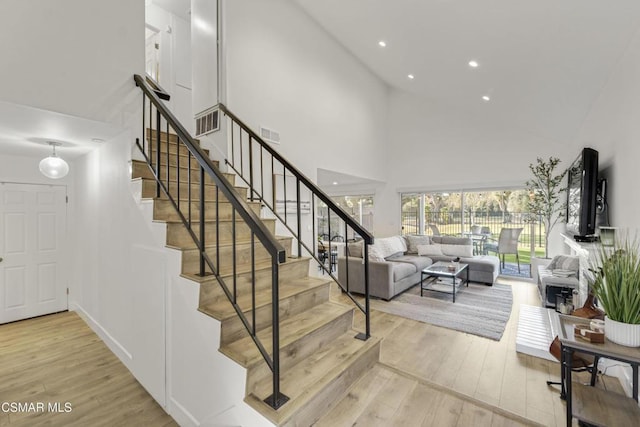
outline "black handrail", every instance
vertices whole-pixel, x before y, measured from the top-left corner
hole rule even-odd
[[[154,89],[140,75],[134,75],[135,84],[143,91],[143,142],[137,141],[138,146],[154,174],[157,185],[156,194],[159,198],[161,190],[166,194],[196,245],[199,252],[199,276],[207,276],[206,265],[211,270],[273,374],[273,394],[264,401],[276,409],[288,401],[288,397],[280,392],[279,321],[279,264],[284,262],[286,257],[285,249],[271,234],[258,216],[222,173],[164,104]],[[255,309],[255,298],[252,299],[251,321],[248,320],[237,301],[236,277],[236,215],[240,216],[251,232],[251,292],[255,295],[255,239],[259,241],[271,258],[272,354],[268,352],[257,336]],[[231,206],[233,258],[233,290],[230,290],[221,274],[219,231],[218,220],[220,193],[222,193]],[[205,231],[206,222],[205,181],[206,176],[211,177],[216,186],[215,208],[216,212],[215,247],[216,252],[215,263],[206,252]],[[188,189],[186,217],[181,207],[180,186],[180,172],[181,166],[180,149],[183,145],[188,150],[186,183]],[[170,161],[170,128],[174,131],[177,138],[175,160],[176,164],[175,197],[172,188]],[[199,234],[192,229],[192,196],[191,185],[198,182],[199,204],[195,211],[199,213]],[[145,144],[147,97],[149,101],[149,137],[156,140]],[[167,138],[166,153],[162,153],[161,138],[163,117],[166,124],[166,132]],[[198,162],[198,180],[192,178],[192,158]],[[162,176],[161,167],[162,160],[166,160],[166,175]],[[154,134],[154,106],[155,108],[155,139]],[[153,151],[153,143],[156,145],[154,158]]]
[[[366,339],[370,338],[370,311],[369,302],[368,251],[367,245],[374,243],[374,236],[339,206],[321,189],[267,143],[224,105],[219,104],[214,107],[218,109],[230,119],[232,125],[228,131],[230,134],[231,152],[225,161],[249,187],[251,201],[256,198],[272,211],[281,224],[285,226],[297,241],[298,255],[305,249],[337,283],[346,294],[365,315],[365,334],[359,334],[357,338]],[[316,251],[316,238],[312,239],[311,248],[303,240],[300,215],[301,209],[301,184],[312,194],[311,207],[311,212],[315,217],[315,198],[327,205],[329,218],[333,212],[344,224],[345,231],[348,226],[353,232],[361,237],[364,242],[364,271],[363,276],[365,296],[364,306],[350,293],[348,269],[348,261],[349,253],[345,245],[346,265],[346,283],[341,283],[339,279],[333,275],[333,265],[331,259],[331,241],[329,241],[329,269],[325,267],[323,261],[318,258]],[[275,161],[282,167],[283,175],[283,190],[285,195],[284,206],[284,217],[277,212],[276,205]],[[264,169],[263,151],[271,156],[271,166],[272,180],[271,185],[272,201],[265,199],[264,178]],[[287,173],[295,179],[296,205],[292,212],[288,212],[287,200],[286,179]],[[236,161],[234,129],[234,124],[240,128],[239,139],[239,158]],[[295,214],[297,219],[295,227],[288,226],[287,214]],[[249,170],[245,171],[245,156],[248,156]],[[259,165],[255,167],[254,155],[259,157]],[[254,180],[257,174],[260,178],[259,186]],[[243,141],[243,132],[247,134],[248,141]],[[243,152],[243,143],[247,143],[247,150]],[[253,142],[258,144],[258,148],[254,149]],[[315,228],[315,218],[311,228]]]

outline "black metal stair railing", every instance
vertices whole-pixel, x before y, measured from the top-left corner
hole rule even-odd
[[[195,243],[199,256],[198,276],[212,275],[220,285],[272,372],[273,382],[273,394],[264,401],[276,410],[285,403],[289,398],[280,392],[279,299],[278,291],[279,275],[279,264],[285,261],[286,253],[284,248],[272,235],[249,205],[163,103],[158,93],[162,88],[138,75],[134,75],[135,84],[143,91],[142,143],[138,138],[137,143],[156,180],[156,198],[164,194],[172,205]],[[271,296],[272,312],[271,355],[257,335],[255,294],[256,290],[256,245],[260,245],[269,255],[271,271]],[[236,226],[238,221],[243,222],[250,231],[251,301],[250,312],[246,316],[238,301],[238,261],[236,256],[239,239]],[[219,217],[222,198],[230,207],[232,258],[230,267],[220,259],[221,246]],[[206,239],[208,227],[215,227],[215,242],[210,244]],[[215,185],[215,197],[206,198],[206,185]],[[216,211],[211,224],[206,221],[209,209]],[[231,284],[222,276],[232,272]],[[171,138],[175,138],[175,153],[171,152],[172,143]],[[215,256],[210,255],[209,251],[215,251]]]
[[[365,332],[357,334],[357,338],[367,340],[370,336],[369,265],[368,254],[368,245],[373,244],[374,238],[366,229],[339,206],[322,190],[268,144],[222,104],[215,106],[226,116],[226,129],[230,150],[225,161],[249,187],[249,199],[259,201],[268,208],[279,221],[291,234],[297,243],[297,254],[302,256],[303,250],[314,258],[322,269],[334,280],[365,316]],[[348,242],[363,239],[363,264],[364,302],[352,293],[350,286]],[[327,239],[327,256],[320,258],[318,248],[320,239],[316,234],[316,206],[318,202],[326,211]],[[334,274],[334,260],[338,246],[344,245],[345,271],[342,280]],[[310,213],[310,222],[305,216]],[[338,244],[336,240],[341,240],[345,243]],[[332,221],[336,224],[332,230]]]

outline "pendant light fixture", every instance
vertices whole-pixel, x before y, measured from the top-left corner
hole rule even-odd
[[[52,155],[41,160],[39,164],[39,168],[42,174],[49,178],[56,179],[62,178],[67,175],[69,171],[69,167],[66,161],[56,155],[55,147],[62,144],[58,142],[47,142],[53,149]]]

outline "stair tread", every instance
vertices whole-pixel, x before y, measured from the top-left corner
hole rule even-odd
[[[247,396],[247,402],[278,425],[283,424],[299,411],[327,386],[338,379],[355,360],[380,343],[381,339],[376,337],[370,337],[366,342],[355,338],[357,331],[350,329],[343,334],[302,361],[281,374],[280,391],[291,399],[282,407],[277,412],[262,401],[272,394],[272,378],[268,376],[257,383],[254,392]],[[348,386],[343,392],[348,392]]]
[[[205,276],[204,278],[199,276],[195,273],[187,273],[183,272],[181,276],[194,281],[199,282],[210,280],[216,280],[213,275]],[[255,264],[256,270],[263,269],[271,269],[271,260],[257,260]],[[311,259],[308,257],[290,257],[286,259],[286,263],[307,262]],[[238,267],[236,272],[239,274],[246,273],[250,273],[251,271],[250,265],[240,264]],[[223,269],[221,275],[225,279],[231,277],[233,273],[230,268],[229,270]]]
[[[288,318],[280,322],[280,347],[281,349],[310,333],[333,320],[354,309],[348,306],[329,301],[318,305],[304,312]],[[221,352],[235,360],[243,366],[248,367],[259,361],[264,360],[252,338],[247,336],[239,340],[227,344],[219,348]],[[262,343],[268,353],[272,351],[271,327],[262,330],[257,333],[258,338]]]
[[[305,277],[290,280],[279,284],[279,296],[281,300],[311,289],[322,286],[331,280],[311,277]],[[226,296],[210,302],[199,310],[218,320],[225,320],[236,316],[236,312]],[[272,296],[271,288],[259,289],[256,292],[256,308],[272,304]],[[244,293],[237,297],[237,302],[240,307],[247,307],[244,312],[250,312],[251,302],[252,297],[250,293]]]
[[[205,219],[205,223],[212,224],[216,222],[232,222],[232,218],[220,218],[219,220],[213,219]],[[152,220],[155,222],[160,222],[170,224],[182,224],[184,223],[180,220],[175,219],[177,220]],[[274,222],[277,220],[274,218],[260,218],[262,222]],[[193,226],[198,226],[198,224],[194,222]]]

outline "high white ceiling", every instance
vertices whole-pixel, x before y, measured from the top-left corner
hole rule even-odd
[[[390,86],[472,114],[479,114],[496,123],[503,123],[563,142],[575,137],[591,106],[608,80],[612,70],[626,51],[640,24],[640,0],[322,0],[293,0],[371,70]],[[480,66],[474,69],[467,65],[470,60],[477,60]],[[382,49],[377,43],[383,39],[388,45]],[[481,100],[483,95],[491,96],[489,102]],[[415,79],[409,80],[407,74],[413,74]]]
[[[0,154],[8,154],[24,156],[44,157],[50,154],[52,150],[47,141],[57,142],[61,144],[56,150],[59,155],[66,159],[72,159],[93,150],[103,142],[113,138],[124,130],[108,124],[35,108],[0,101]]]

